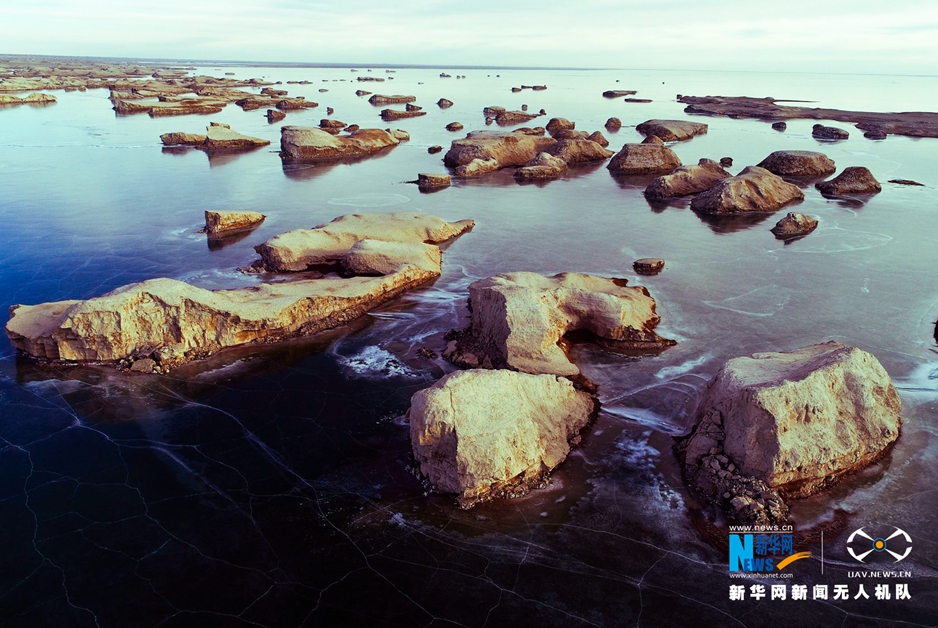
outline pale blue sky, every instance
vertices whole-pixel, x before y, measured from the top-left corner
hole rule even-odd
[[[329,1],[265,0],[162,0],[158,3],[137,3],[126,0],[45,0],[40,3],[0,0],[0,53],[214,59],[301,62],[645,68],[938,74],[938,4],[933,0],[854,1],[794,0],[768,4],[752,0],[654,0],[586,0],[579,2],[511,0],[504,5],[417,0],[394,2],[367,0]]]

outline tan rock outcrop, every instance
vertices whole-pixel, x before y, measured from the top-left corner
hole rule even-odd
[[[527,122],[539,116],[538,115],[522,111],[502,111],[495,116],[495,123],[501,126],[510,126]]]
[[[708,128],[707,124],[698,123],[680,120],[649,120],[636,126],[636,130],[647,136],[656,136],[666,142],[689,140],[695,136],[707,133]]]
[[[520,496],[544,482],[547,474],[565,459],[580,430],[587,425],[595,414],[598,405],[590,394],[576,390],[569,380],[550,375],[533,375],[504,370],[467,370],[448,374],[432,386],[413,394],[408,414],[413,452],[421,472],[438,491],[457,494],[458,504],[465,508],[494,498]]]
[[[778,239],[785,239],[802,237],[814,231],[818,225],[818,220],[810,216],[796,212],[790,212],[785,217],[778,221],[771,231]]]
[[[548,133],[553,137],[558,131],[565,130],[575,130],[575,122],[571,122],[570,120],[563,118],[552,118],[545,126]]]
[[[881,185],[866,167],[847,167],[836,177],[828,181],[824,181],[816,184],[816,188],[824,195],[834,196],[852,194],[873,194],[881,191]]]
[[[510,133],[487,131],[475,131],[469,133],[464,139],[454,140],[444,158],[445,165],[455,169],[456,176],[465,177],[474,176],[502,168],[523,166],[533,159],[541,152],[556,142],[551,138],[529,135],[522,133]]]
[[[560,158],[546,152],[542,152],[526,165],[516,170],[513,176],[516,179],[524,181],[552,179],[561,176],[567,167],[567,162]]]
[[[643,144],[625,144],[621,150],[613,157],[607,167],[611,173],[621,175],[667,174],[682,165],[680,160],[672,150],[662,144]]]
[[[385,121],[392,121],[402,119],[418,117],[426,115],[425,111],[418,110],[414,111],[406,110],[404,111],[387,108],[389,109],[383,109],[380,113],[380,117]]]
[[[285,98],[276,102],[274,107],[282,111],[287,111],[314,108],[319,107],[318,103],[312,101],[308,101],[303,97],[298,97],[294,98]]]
[[[339,217],[329,223],[310,229],[299,229],[280,234],[254,248],[261,256],[262,267],[269,271],[302,271],[312,267],[333,264],[343,259],[351,247],[357,242],[364,239],[397,242],[410,242],[438,244],[456,237],[469,230],[475,225],[471,220],[448,222],[435,216],[419,212],[396,212],[385,214],[351,214]]]
[[[208,291],[177,280],[161,278],[130,285],[93,299],[12,307],[6,330],[13,346],[35,357],[53,360],[97,362],[157,360],[162,372],[180,364],[205,357],[226,347],[261,342],[272,342],[322,331],[346,323],[408,290],[439,276],[442,254],[439,247],[423,242],[441,235],[455,236],[471,228],[473,222],[447,223],[428,215],[379,215],[341,216],[317,233],[322,250],[303,249],[306,256],[341,265],[345,273],[366,276],[315,279],[263,284],[246,289]],[[370,239],[369,233],[385,239]]]
[[[691,208],[706,214],[733,214],[749,212],[773,212],[790,203],[802,200],[805,196],[797,186],[787,182],[762,167],[749,166],[736,176],[721,180],[713,187],[695,197],[691,203]]]
[[[568,164],[582,163],[605,160],[612,156],[613,152],[603,147],[598,143],[587,139],[565,139],[558,141],[552,146],[545,151],[557,157],[558,157]]]
[[[426,189],[437,189],[447,187],[451,185],[451,177],[447,174],[442,174],[418,173],[417,184],[419,188]]]
[[[204,231],[209,234],[214,234],[227,231],[251,228],[261,223],[267,217],[259,212],[247,211],[217,211],[207,210],[205,213],[205,224]]]
[[[626,281],[576,273],[563,273],[549,278],[530,271],[503,274],[474,282],[469,287],[469,301],[471,305],[471,325],[451,339],[443,356],[459,366],[474,368],[479,366],[511,369],[529,373],[577,376],[580,370],[571,363],[558,343],[569,332],[581,332],[611,347],[656,351],[675,343],[657,336],[654,330],[660,319],[655,310],[655,301],[643,286],[626,287]]]
[[[378,106],[393,104],[401,104],[416,102],[416,96],[406,95],[386,95],[374,94],[369,98],[368,102],[373,105]]]
[[[811,177],[820,177],[832,174],[836,169],[835,163],[823,153],[808,151],[777,151],[772,153],[757,165],[777,175],[786,176]]]
[[[711,188],[720,181],[731,176],[715,161],[708,159],[701,159],[697,165],[683,166],[676,169],[669,174],[657,177],[645,190],[646,198],[659,199],[685,196],[702,192]]]
[[[360,129],[347,135],[333,135],[321,129],[312,127],[284,126],[281,129],[281,159],[285,162],[316,163],[352,158],[368,155],[397,145],[401,142],[389,132],[381,129]]]
[[[28,104],[39,105],[46,105],[56,103],[57,99],[54,95],[42,93],[34,93],[23,97],[11,96],[13,95],[0,94],[0,106]]]
[[[862,350],[831,341],[782,353],[760,353],[730,360],[711,380],[698,407],[696,427],[686,443],[685,464],[693,468],[717,447],[736,465],[739,474],[755,477],[786,496],[806,496],[825,488],[844,474],[861,469],[884,454],[886,449],[898,436],[901,423],[899,396],[886,371],[874,356]]]
[[[206,129],[206,136],[194,134],[180,133],[168,133],[160,136],[161,142],[167,146],[180,145],[191,146],[208,152],[219,151],[228,151],[249,150],[271,144],[269,140],[243,135],[232,130],[227,124],[211,123]]]

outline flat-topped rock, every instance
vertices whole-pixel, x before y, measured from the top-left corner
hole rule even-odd
[[[469,301],[471,305],[471,324],[467,329],[457,333],[447,346],[443,356],[458,366],[469,368],[482,367],[507,368],[529,373],[577,376],[580,371],[569,359],[558,343],[568,332],[579,331],[613,347],[652,351],[658,351],[675,343],[657,335],[654,330],[660,319],[655,310],[655,301],[642,286],[626,287],[626,281],[576,273],[564,273],[549,277],[528,271],[502,274],[474,282],[469,287]]]
[[[900,398],[887,373],[875,357],[865,351],[832,341],[786,352],[760,353],[728,361],[709,383],[698,406],[696,426],[685,442],[684,454],[686,469],[693,478],[712,451],[719,450],[736,468],[735,473],[755,478],[785,496],[807,496],[826,488],[842,475],[861,469],[882,456],[898,436],[901,424]],[[705,474],[697,487],[705,492],[710,479]]]
[[[266,216],[258,212],[248,211],[217,211],[207,210],[205,213],[205,224],[204,231],[209,234],[215,234],[223,232],[251,228],[256,226],[263,222]]]
[[[448,374],[432,386],[413,395],[408,413],[413,453],[421,472],[437,491],[456,494],[458,502],[464,509],[494,498],[519,496],[544,483],[547,474],[565,459],[580,430],[588,424],[599,407],[591,394],[576,390],[569,380],[551,375],[533,375],[504,370],[467,370]]]
[[[707,133],[708,125],[689,121],[679,120],[659,120],[655,119],[644,122],[636,126],[636,130],[646,136],[656,136],[666,142],[689,140],[695,136]]]
[[[522,111],[501,111],[495,117],[495,123],[501,126],[507,126],[524,123],[538,117],[538,115]]]
[[[608,90],[603,92],[603,96],[607,98],[617,98],[634,95],[638,92],[634,90]]]
[[[644,191],[646,197],[653,199],[660,199],[685,196],[702,192],[711,188],[720,181],[731,176],[721,165],[709,159],[701,159],[697,165],[683,166],[677,168],[669,174],[660,176],[653,180]]]
[[[369,98],[368,102],[373,105],[380,106],[392,104],[402,104],[415,102],[418,98],[416,96],[406,95],[386,95],[374,94]]]
[[[556,140],[550,138],[511,132],[475,131],[469,133],[464,139],[454,140],[444,158],[445,165],[455,169],[456,176],[467,177],[495,171],[502,168],[524,166],[542,152],[554,144]]]
[[[356,242],[363,239],[399,242],[416,242],[438,244],[454,238],[471,229],[475,225],[472,220],[449,222],[432,215],[416,211],[381,214],[351,214],[339,217],[329,223],[309,229],[299,229],[280,234],[254,248],[261,256],[261,267],[268,271],[289,272],[302,271],[314,267],[332,264],[342,259]]]
[[[607,167],[612,174],[623,175],[667,174],[682,165],[680,160],[672,150],[662,144],[625,144],[621,150],[613,157]]]
[[[818,220],[810,216],[796,212],[790,212],[785,217],[778,221],[771,231],[778,239],[787,239],[805,236],[814,231],[818,225]]]
[[[849,138],[849,133],[845,130],[835,127],[818,124],[815,124],[812,129],[812,136],[817,139],[834,140],[845,140]]]
[[[417,184],[419,188],[443,188],[451,185],[451,177],[447,174],[440,174],[418,173]]]
[[[665,260],[658,258],[642,258],[633,262],[633,268],[636,273],[643,275],[655,275],[661,272],[665,265]]]
[[[375,153],[399,144],[401,140],[388,131],[380,129],[360,129],[345,135],[333,135],[321,129],[313,127],[283,126],[281,130],[281,148],[280,157],[285,162],[316,163],[358,157]]]
[[[388,108],[389,109],[383,109],[380,113],[380,117],[385,121],[392,121],[402,119],[418,117],[426,115],[426,112],[421,110],[396,110]]]
[[[873,194],[881,191],[881,185],[866,167],[847,167],[836,177],[830,180],[817,183],[816,187],[823,195],[834,196],[853,194]]]
[[[52,104],[57,102],[56,98],[53,94],[35,93],[24,97],[20,97],[4,94],[0,94],[0,106],[19,105],[23,104],[44,105]]]
[[[721,180],[713,187],[695,197],[691,203],[691,209],[708,214],[734,214],[750,212],[773,212],[790,203],[803,200],[805,194],[796,186],[763,168],[749,165],[739,175]]]
[[[834,161],[822,153],[809,151],[787,150],[773,152],[757,165],[775,174],[783,176],[810,177],[818,177],[830,175],[837,170]]]
[[[316,102],[306,100],[304,97],[297,97],[295,98],[284,98],[277,101],[274,106],[278,109],[284,111],[298,110],[302,109],[315,108],[319,106]]]
[[[202,135],[182,133],[168,133],[160,136],[161,141],[165,146],[181,145],[190,146],[207,151],[226,151],[249,150],[271,144],[269,140],[244,135],[234,131],[226,124],[212,123],[206,128],[206,135]]]

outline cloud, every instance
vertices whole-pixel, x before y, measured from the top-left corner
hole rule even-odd
[[[427,0],[393,3],[363,0],[324,2],[233,0],[223,3],[200,0],[165,0],[158,4],[131,4],[121,0],[50,0],[37,5],[0,0],[0,38],[7,53],[245,60],[295,62],[472,65],[515,65],[788,71],[930,72],[938,51],[935,23],[921,20],[932,11],[931,1],[896,0],[888,4],[870,0],[847,2],[792,0],[765,9],[743,0],[660,0],[656,2],[588,0],[577,3],[526,0],[470,6]]]

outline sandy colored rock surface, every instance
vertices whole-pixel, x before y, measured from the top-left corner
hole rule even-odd
[[[565,130],[575,130],[575,124],[576,123],[564,118],[552,118],[545,126],[548,133],[553,137],[558,131]]]
[[[547,474],[565,459],[580,430],[587,425],[596,412],[596,403],[589,393],[577,391],[569,380],[550,375],[532,375],[504,370],[467,370],[448,374],[432,386],[413,394],[409,415],[412,449],[421,472],[438,491],[457,494],[459,505],[465,508],[494,498],[519,496],[543,482]]]
[[[702,192],[711,188],[720,181],[731,176],[717,163],[708,159],[701,159],[698,165],[682,166],[674,170],[669,174],[660,176],[653,180],[645,190],[646,197],[654,199],[660,199],[685,196]]]
[[[418,173],[417,183],[420,188],[441,188],[448,187],[451,183],[451,177],[447,174],[442,174]]]
[[[501,111],[495,117],[495,123],[501,126],[509,126],[524,123],[538,117],[538,115],[522,111]]]
[[[779,176],[817,177],[826,176],[835,172],[836,168],[834,161],[821,152],[788,150],[773,152],[757,165]]]
[[[440,243],[458,236],[475,226],[472,220],[449,222],[422,212],[397,212],[384,214],[351,214],[339,217],[329,223],[310,229],[298,229],[279,235],[254,248],[260,254],[263,267],[269,271],[302,271],[315,266],[332,264],[344,258],[351,247],[360,240],[366,239],[396,242]]]
[[[798,212],[790,212],[785,217],[778,221],[771,231],[778,239],[785,239],[798,237],[802,237],[814,231],[818,225],[817,219]]]
[[[447,166],[455,169],[455,175],[461,177],[474,176],[502,168],[523,166],[535,158],[538,154],[554,144],[555,140],[551,138],[528,135],[521,133],[509,133],[493,131],[475,131],[468,134],[465,139],[454,140],[444,158],[444,162]]]
[[[247,211],[215,211],[207,210],[205,213],[205,225],[204,229],[206,233],[213,234],[228,231],[250,228],[260,224],[267,217],[259,212]]]
[[[707,133],[708,125],[689,121],[679,120],[659,120],[655,119],[646,121],[636,126],[636,130],[646,136],[656,136],[666,142],[689,140],[695,136]]]
[[[805,196],[797,186],[787,182],[762,167],[749,166],[736,176],[719,181],[714,187],[696,196],[691,203],[691,209],[709,214],[733,214],[749,212],[773,212],[790,203],[802,200]]]
[[[607,167],[612,174],[623,175],[665,174],[671,172],[682,165],[680,160],[672,150],[662,144],[625,144],[621,150],[613,156]]]
[[[400,140],[387,131],[379,129],[360,129],[347,135],[333,135],[321,129],[312,127],[285,126],[281,128],[281,159],[285,162],[316,163],[365,156],[399,144]]]
[[[393,104],[401,104],[416,102],[416,96],[406,95],[386,95],[374,94],[369,98],[368,102],[373,105],[378,106]]]
[[[24,97],[9,95],[0,93],[0,106],[20,105],[24,104],[41,105],[46,105],[56,103],[57,99],[54,95],[42,93],[34,94],[30,94]]]
[[[388,108],[389,109],[383,109],[380,113],[380,117],[385,121],[392,121],[402,119],[418,117],[426,115],[426,112],[418,110],[414,111],[410,111],[406,110],[402,111]]]
[[[269,140],[243,135],[232,130],[225,124],[211,123],[206,129],[206,136],[184,133],[168,133],[160,136],[161,141],[165,146],[182,145],[191,146],[207,151],[226,151],[249,150],[271,144]]]
[[[816,187],[822,194],[832,196],[855,194],[873,194],[881,191],[881,185],[866,167],[847,167],[836,177],[828,181],[817,183]]]
[[[547,149],[547,152],[561,159],[568,164],[583,163],[597,161],[601,161],[613,156],[613,152],[608,150],[598,143],[594,141],[586,139],[565,139],[558,141],[552,146]]]
[[[787,496],[806,496],[823,489],[841,475],[861,469],[884,454],[886,448],[898,438],[901,421],[899,396],[888,375],[876,358],[867,352],[835,342],[828,342],[781,353],[760,353],[730,360],[711,380],[698,408],[696,427],[686,446],[685,463],[693,468],[716,446],[736,465],[740,474],[756,477]]]
[[[567,167],[567,162],[560,158],[546,152],[542,152],[526,165],[516,170],[513,178],[524,181],[554,179],[562,175]]]
[[[458,365],[468,368],[483,367],[506,368],[534,374],[579,375],[579,370],[569,359],[557,342],[570,331],[586,332],[613,347],[658,350],[675,343],[657,336],[654,330],[659,321],[654,300],[643,286],[627,287],[625,280],[575,273],[564,273],[549,277],[528,271],[502,274],[474,282],[469,287],[469,301],[471,305],[471,324],[447,345],[444,357]]]

